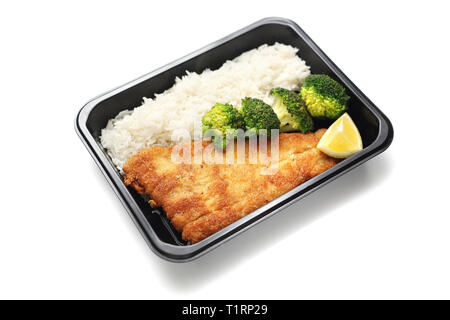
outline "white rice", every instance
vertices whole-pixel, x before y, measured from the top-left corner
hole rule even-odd
[[[296,54],[298,50],[291,46],[277,43],[271,46],[263,45],[258,48],[246,52],[234,59],[226,62],[218,70],[212,71],[208,69],[199,74],[187,71],[181,79],[177,77],[174,86],[160,94],[156,94],[154,99],[143,98],[143,104],[131,111],[125,111],[109,121],[106,127],[102,130],[101,143],[111,157],[114,164],[120,170],[127,159],[141,149],[157,145],[168,146],[178,142],[173,132],[187,129],[194,138],[194,128],[201,128],[201,118],[216,102],[229,103],[239,108],[242,97],[248,97],[259,98],[270,104],[272,100],[269,94],[270,89],[274,87],[282,87],[293,90],[299,88],[306,77],[310,74],[309,67]]]

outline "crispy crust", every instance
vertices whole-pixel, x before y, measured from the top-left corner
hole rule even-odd
[[[172,162],[171,157],[173,147],[155,147],[138,152],[127,161],[123,168],[125,175],[125,184],[132,187],[142,194],[149,195],[152,200],[152,204],[163,208],[174,227],[181,232],[184,240],[194,243],[202,240],[262,206],[302,183],[336,164],[336,160],[320,152],[316,147],[325,130],[321,129],[313,133],[303,134],[299,133],[279,134],[279,164],[278,171],[274,174],[263,174],[263,170],[267,169],[267,165],[259,163],[255,164],[250,164],[248,150],[244,164],[237,164],[235,159],[234,164],[217,164],[207,163],[204,158],[202,164],[179,164]],[[201,147],[204,151],[210,145],[210,141],[203,141]],[[194,151],[194,142],[189,145]]]

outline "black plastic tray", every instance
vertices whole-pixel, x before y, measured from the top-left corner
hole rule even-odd
[[[389,120],[337,67],[306,34],[298,25],[289,20],[281,18],[266,18],[255,23],[167,65],[93,99],[82,108],[76,118],[76,131],[108,181],[120,199],[152,250],[161,257],[171,261],[187,261],[198,257],[269,217],[289,205],[311,193],[315,190],[387,149],[393,138],[393,129]],[[264,44],[272,44],[276,42],[287,44],[299,48],[299,55],[311,68],[311,73],[325,73],[340,81],[346,88],[351,98],[348,111],[360,131],[363,140],[364,150],[353,156],[342,161],[330,169],[304,183],[227,227],[198,243],[189,245],[182,241],[180,236],[173,228],[161,210],[153,208],[136,192],[123,184],[121,176],[99,141],[101,129],[105,127],[108,120],[116,116],[120,111],[141,105],[143,97],[154,97],[154,93],[160,93],[173,86],[175,77],[181,77],[187,70],[199,73],[207,68],[217,69],[227,60],[232,59],[244,52]]]

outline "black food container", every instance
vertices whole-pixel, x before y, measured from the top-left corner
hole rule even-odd
[[[289,20],[281,18],[266,18],[255,23],[165,66],[104,94],[88,102],[78,113],[75,125],[76,131],[106,178],[113,188],[152,250],[161,257],[170,261],[181,262],[195,259],[283,209],[287,206],[304,197],[329,182],[387,149],[393,138],[393,129],[389,120],[338,68],[304,32],[298,25]],[[213,70],[218,68],[226,61],[234,58],[244,52],[258,47],[263,44],[273,44],[276,42],[291,45],[299,49],[299,55],[311,68],[311,73],[325,73],[342,83],[351,97],[348,112],[358,127],[363,140],[364,150],[353,156],[340,162],[330,169],[311,179],[218,232],[198,243],[190,245],[183,241],[179,233],[175,231],[161,209],[151,207],[146,200],[135,191],[123,184],[121,175],[112,163],[104,148],[100,144],[99,136],[109,120],[125,109],[140,105],[143,97],[154,97],[154,93],[160,93],[172,86],[176,77],[180,77],[185,74],[186,70],[199,73],[208,68]]]

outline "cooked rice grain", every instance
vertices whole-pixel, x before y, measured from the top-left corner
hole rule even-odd
[[[101,133],[101,143],[111,157],[114,164],[121,170],[123,164],[131,156],[142,149],[157,145],[167,146],[176,143],[176,135],[172,134],[186,128],[194,138],[194,128],[201,128],[201,118],[217,102],[230,103],[239,108],[241,99],[247,96],[261,99],[270,104],[273,100],[269,94],[270,89],[274,87],[282,87],[293,90],[298,88],[310,73],[309,68],[297,55],[298,49],[288,45],[276,43],[270,46],[264,44],[258,48],[245,52],[233,60],[225,62],[218,70],[212,71],[208,69],[199,74],[187,71],[181,79],[177,77],[174,86],[160,94],[156,94],[154,99],[143,98],[143,104],[135,109],[122,112],[113,119],[111,119]]]

